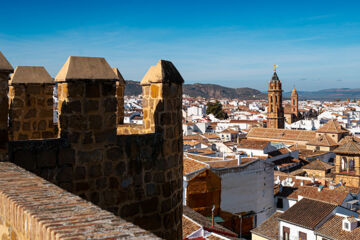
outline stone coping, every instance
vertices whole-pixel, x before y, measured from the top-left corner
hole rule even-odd
[[[143,229],[118,217],[79,197],[74,195],[19,167],[12,163],[4,162],[0,162],[0,224],[10,226],[13,232],[17,234],[19,239],[160,239]]]

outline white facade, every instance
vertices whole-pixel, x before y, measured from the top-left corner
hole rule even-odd
[[[233,213],[248,212],[252,211],[256,213],[257,219],[256,226],[260,224],[273,214],[275,210],[273,188],[274,190],[274,182],[273,184],[274,174],[273,165],[260,160],[256,160],[254,161],[239,167],[227,168],[222,170],[218,169],[214,169],[214,172],[218,174],[221,178],[221,201],[220,206],[222,210]]]
[[[292,224],[282,221],[280,221],[279,224],[279,239],[283,239],[283,227],[286,227],[290,229],[290,233],[289,240],[298,240],[299,238],[299,232],[302,232],[306,234],[307,240],[316,240],[316,236],[313,230],[308,229],[306,228],[300,227],[296,225]]]
[[[206,114],[206,106],[202,105],[198,106],[192,106],[187,109],[187,116],[201,116],[201,117]]]

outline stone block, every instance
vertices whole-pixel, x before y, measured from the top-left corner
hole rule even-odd
[[[96,112],[98,111],[99,107],[99,101],[97,100],[89,100],[85,101],[85,113]]]
[[[117,203],[118,201],[118,195],[113,192],[115,191],[105,191],[104,194],[104,203],[107,205],[113,205]]]
[[[26,122],[24,121],[22,126],[22,130],[26,131],[30,131],[31,125],[30,126],[30,121],[26,121]],[[20,124],[20,122],[16,121],[13,122],[14,126],[18,124]],[[13,130],[20,130],[16,128],[18,127],[14,127]]]
[[[100,115],[90,115],[89,118],[90,129],[94,130],[98,130],[102,128],[103,119],[102,118]]]
[[[122,207],[120,212],[120,216],[124,218],[132,217],[138,214],[140,209],[138,203],[131,203],[133,204],[128,204]]]
[[[45,131],[41,133],[41,137],[44,139],[54,138],[55,137],[55,133],[52,131]]]
[[[49,150],[47,151],[43,151],[39,153],[38,154],[37,161],[37,165],[39,168],[46,167],[56,167],[56,163],[57,155],[55,151],[53,150]]]
[[[111,81],[103,81],[101,85],[102,85],[102,96],[115,96],[116,86],[115,87],[115,82]]]
[[[149,230],[155,230],[160,228],[161,226],[161,218],[159,214],[152,214],[154,215],[145,216],[136,218],[134,222],[134,224]]]
[[[24,106],[24,101],[22,99],[18,98],[14,98],[11,103],[12,107],[17,108],[23,108]]]
[[[109,188],[112,189],[117,189],[119,186],[119,182],[117,178],[115,177],[110,177],[109,180]]]
[[[75,184],[75,191],[77,192],[81,192],[88,191],[90,188],[90,186],[88,182],[84,181],[85,182],[79,182]]]
[[[38,124],[38,130],[45,130],[47,126],[47,124],[45,120],[40,120]]]
[[[26,87],[26,93],[29,95],[39,95],[41,92],[41,87],[37,84],[27,84]]]
[[[60,168],[56,178],[57,178],[58,183],[59,182],[71,182],[73,179],[73,168],[71,167],[64,167]]]
[[[71,82],[67,83],[61,84],[63,87],[62,92],[64,96],[67,96],[68,93],[69,97],[79,97],[83,96],[85,88],[85,84],[82,82]]]
[[[105,112],[116,112],[117,106],[117,99],[114,97],[110,97],[105,99],[103,104],[105,109]]]
[[[19,166],[22,167],[27,170],[31,171],[36,169],[36,157],[34,153],[29,151],[21,150],[20,151],[14,152],[14,163]]]
[[[106,161],[104,162],[103,163],[103,172],[104,176],[110,176],[112,173],[113,172],[112,163],[111,161]]]
[[[63,148],[59,150],[59,164],[60,166],[67,165],[71,165],[75,163],[75,151],[73,149],[69,148]]]
[[[76,167],[75,170],[75,174],[74,179],[79,180],[84,180],[86,176],[86,168],[84,167]]]
[[[94,150],[90,151],[79,151],[78,154],[78,159],[79,163],[84,164],[98,163],[102,161],[102,154],[101,150]]]
[[[107,178],[103,177],[96,179],[96,189],[98,190],[102,190],[106,189],[108,185],[108,182]]]
[[[33,108],[28,110],[27,110],[25,115],[24,118],[25,119],[35,118],[37,113],[37,112],[35,108]]]
[[[86,83],[85,87],[86,89],[86,97],[89,98],[99,98],[100,96],[100,86],[99,82],[95,81],[97,82],[94,82]]]
[[[146,200],[141,202],[140,205],[143,214],[145,214],[157,212],[159,202],[157,197],[152,197],[154,198],[148,199]]]
[[[89,167],[88,172],[88,177],[93,178],[100,177],[101,175],[101,165],[99,164],[95,164],[97,165],[93,165]]]
[[[119,147],[114,147],[112,148],[111,148],[106,151],[106,155],[107,159],[114,161],[123,158],[123,150]]]
[[[39,116],[41,118],[52,118],[53,116],[53,110],[51,109],[44,109],[40,111]]]

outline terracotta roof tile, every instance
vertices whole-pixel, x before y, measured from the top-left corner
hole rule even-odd
[[[344,133],[349,132],[341,126],[336,120],[331,120],[329,121],[318,129],[316,132],[327,133]]]
[[[337,215],[334,215],[327,221],[317,230],[315,232],[321,236],[331,239],[351,240],[360,239],[360,227],[356,227],[354,230],[350,231],[346,231],[342,230],[342,220],[345,218]]]
[[[262,150],[271,142],[269,141],[258,140],[248,139],[242,139],[239,141],[238,148],[253,149],[258,149]]]
[[[334,150],[335,153],[355,154],[359,154],[360,156],[360,144],[359,144],[353,140],[349,140],[351,141],[348,141]]]
[[[276,139],[280,140],[301,141],[309,141],[315,138],[317,132],[313,131],[297,130],[282,129],[260,128],[252,128],[249,132],[247,136],[249,138],[261,138]]]
[[[184,206],[183,209],[183,215],[184,215],[200,225],[209,231],[213,230],[217,232],[218,234],[222,233],[227,234],[234,237],[237,237],[237,234],[220,225],[216,223],[215,223],[214,227],[212,227],[210,219],[209,219],[206,217],[195,211],[189,207],[188,206]]]
[[[194,232],[201,228],[202,227],[198,224],[194,222],[185,216],[182,216],[182,226],[183,238],[185,238]]]
[[[279,235],[279,229],[278,224],[279,226],[278,217],[282,215],[282,213],[280,212],[276,212],[265,221],[260,225],[251,231],[251,232],[271,240],[277,240]]]
[[[183,161],[183,175],[186,175],[192,172],[208,167],[209,165],[205,163],[188,158],[184,158]]]
[[[326,171],[335,167],[322,161],[317,159],[317,160],[314,161],[309,164],[304,166],[303,169],[318,170]]]
[[[313,139],[308,142],[308,145],[323,146],[336,146],[338,145],[330,136],[326,135],[322,135],[322,136],[317,137]]]
[[[278,219],[309,229],[313,229],[326,217],[336,208],[336,205],[319,201],[311,200],[303,197],[303,199],[283,213]]]
[[[327,202],[327,203],[341,205],[341,204],[345,199],[348,194],[348,190],[344,190],[336,188],[332,190],[330,189],[323,189],[323,190],[319,192],[317,187],[309,186],[299,186],[298,189],[291,194],[289,196],[290,199],[298,199],[298,196],[301,196],[310,199]]]

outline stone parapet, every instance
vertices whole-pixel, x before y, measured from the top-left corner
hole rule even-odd
[[[11,65],[0,51],[0,161],[3,161],[7,159],[7,154],[8,132],[8,81],[10,78],[10,74],[14,71],[12,66]]]
[[[182,77],[171,62],[162,60],[147,73],[142,81],[144,104],[144,125],[138,126],[121,124],[119,111],[124,91],[117,92],[121,83],[119,75],[109,65],[104,58],[69,57],[55,79],[58,89],[59,134],[57,139],[14,141],[9,142],[9,160],[70,192],[79,196],[114,214],[147,230],[164,239],[182,239],[182,160],[183,154],[182,149]]]
[[[16,239],[20,240],[31,239],[47,240],[54,239],[58,240],[65,239],[118,239],[122,238],[131,239],[159,239],[151,233],[140,228],[74,195],[40,178],[11,163],[3,163],[0,163],[0,236],[4,239]]]

